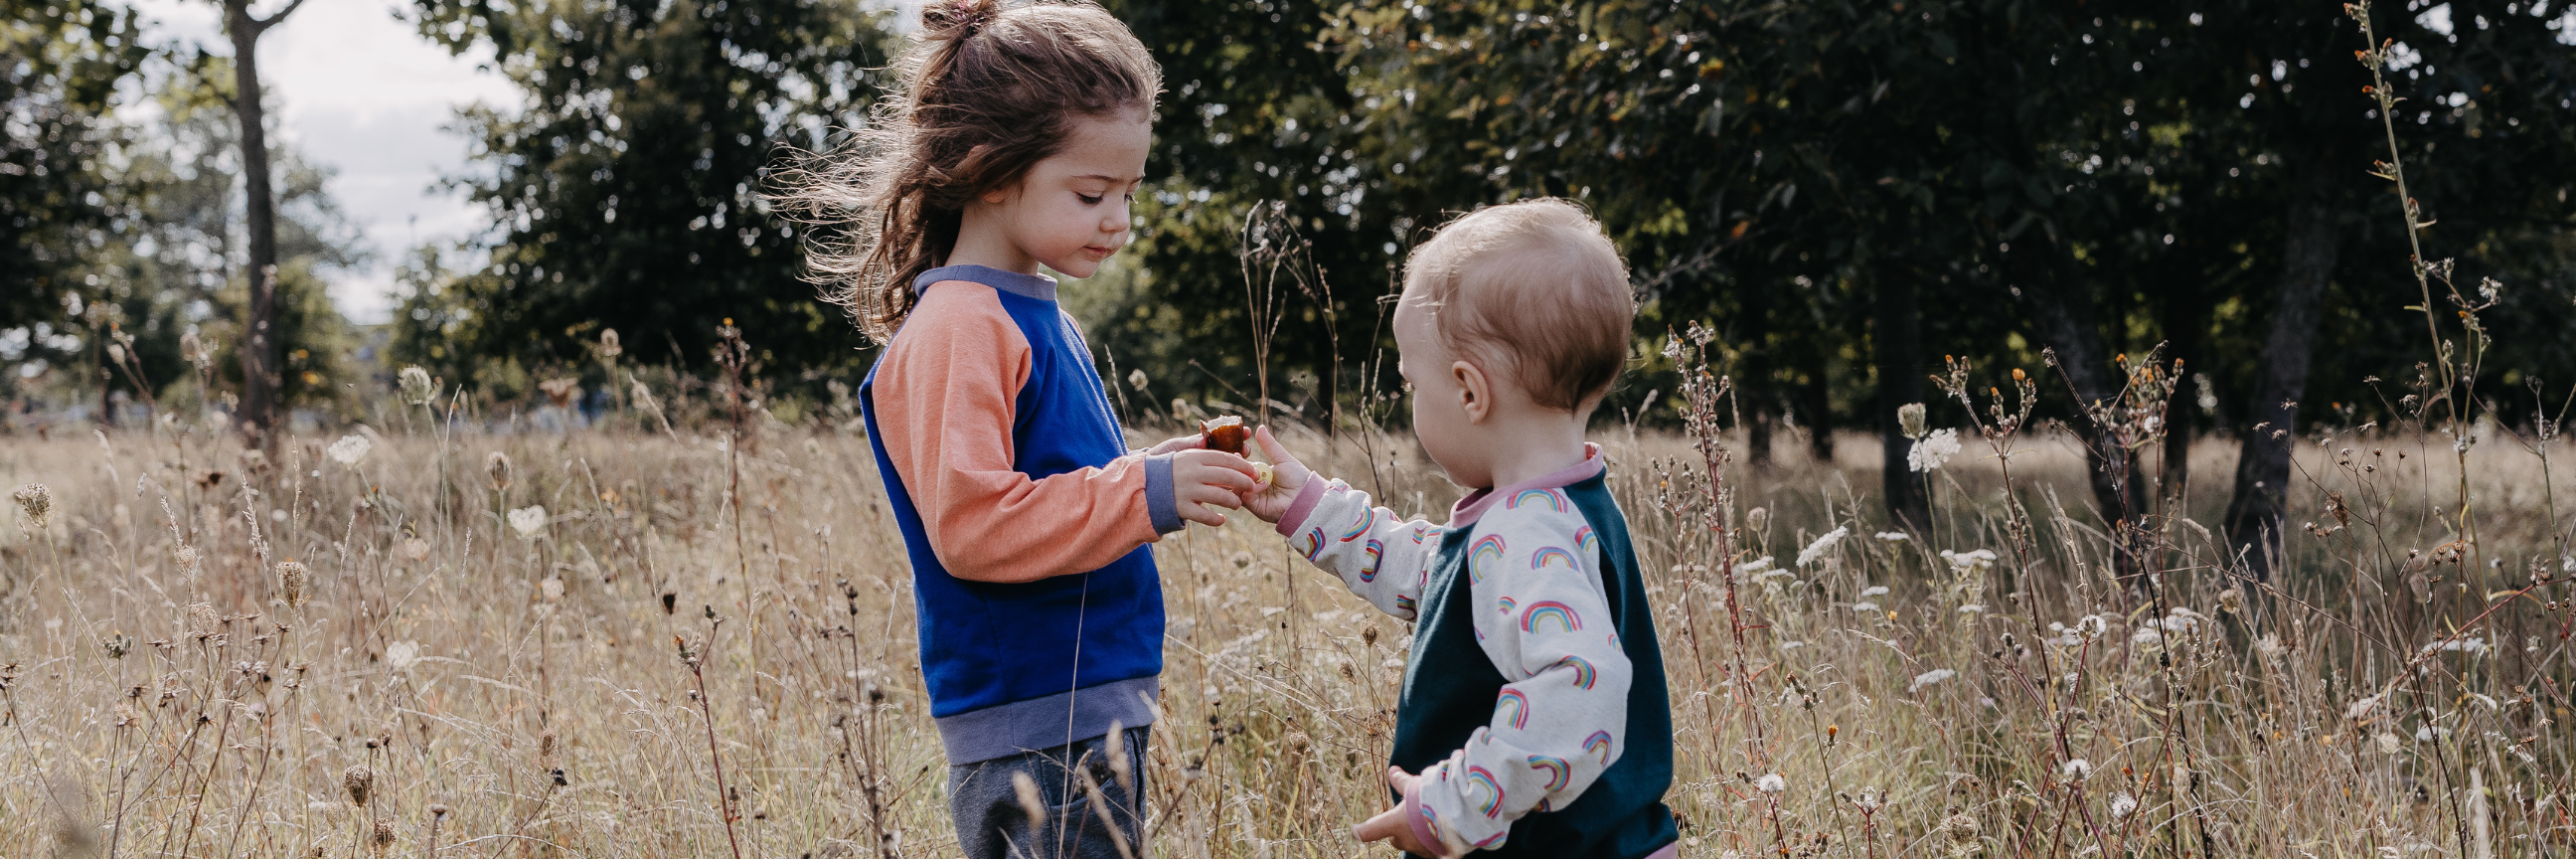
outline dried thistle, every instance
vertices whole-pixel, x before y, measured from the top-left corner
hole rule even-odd
[[[495,489],[505,489],[511,484],[512,466],[509,456],[499,451],[492,451],[486,459],[486,475]]]
[[[307,602],[310,577],[309,565],[293,560],[287,560],[276,563],[276,571],[279,578],[281,594],[287,606],[291,608],[301,607]]]
[[[372,795],[376,774],[372,769],[364,765],[353,765],[344,770],[342,785],[347,792],[353,805],[359,808],[368,807]]]

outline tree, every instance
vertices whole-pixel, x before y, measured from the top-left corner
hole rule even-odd
[[[415,281],[396,318],[404,356],[464,381],[505,366],[579,365],[602,328],[618,329],[631,354],[661,353],[683,367],[707,369],[719,321],[730,317],[746,331],[767,367],[815,372],[852,366],[860,340],[854,327],[816,299],[793,223],[771,213],[763,197],[765,179],[790,149],[827,150],[837,142],[830,129],[861,123],[874,92],[864,72],[885,62],[885,15],[853,0],[556,0],[528,3],[420,0],[417,20],[424,35],[459,53],[481,43],[494,49],[500,71],[528,97],[512,110],[480,105],[460,113],[459,125],[473,140],[477,167],[448,181],[492,212],[493,231],[471,243],[488,261],[454,277]]]
[[[117,127],[107,118],[119,84],[151,54],[143,42],[137,12],[90,0],[33,0],[0,5],[0,102],[8,121],[0,124],[0,331],[61,322],[67,291],[76,285],[65,276],[90,251],[107,240],[116,212],[102,157],[116,141]]]
[[[244,224],[247,235],[248,302],[244,319],[244,338],[239,349],[243,393],[237,422],[252,444],[274,448],[273,432],[283,382],[279,297],[275,273],[278,260],[274,185],[271,176],[263,93],[257,66],[257,40],[301,6],[305,0],[289,0],[286,6],[263,18],[251,12],[252,0],[221,0],[225,13],[225,31],[233,49],[234,91],[232,104],[239,124],[240,167],[245,190]]]

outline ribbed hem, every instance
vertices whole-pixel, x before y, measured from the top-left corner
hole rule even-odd
[[[1553,473],[1497,489],[1478,490],[1460,499],[1453,508],[1448,524],[1452,529],[1472,526],[1491,505],[1499,500],[1516,496],[1523,491],[1557,489],[1584,481],[1602,473],[1606,469],[1599,444],[1586,442],[1584,461]]]
[[[1447,856],[1447,845],[1430,824],[1420,797],[1422,778],[1415,778],[1403,793],[1400,808],[1400,817],[1405,820],[1418,843],[1433,851],[1435,856]]]
[[[1318,504],[1325,491],[1326,479],[1310,473],[1304,486],[1277,523],[1276,530],[1282,536],[1293,536]]]
[[[1186,524],[1177,513],[1176,491],[1173,480],[1173,454],[1147,455],[1144,459],[1146,502],[1152,527],[1159,534],[1168,534],[1182,529]]]
[[[1038,300],[1051,302],[1055,300],[1057,282],[1042,275],[1016,273],[980,265],[954,265],[932,269],[916,277],[912,285],[916,296],[933,284],[945,281],[966,281],[984,284],[999,290]]]
[[[936,719],[950,765],[962,765],[1065,745],[1106,735],[1115,726],[1128,729],[1154,723],[1159,688],[1158,675],[1117,681],[1028,700],[1013,702]]]
[[[1649,855],[1644,859],[1679,859],[1678,842],[1670,842]]]

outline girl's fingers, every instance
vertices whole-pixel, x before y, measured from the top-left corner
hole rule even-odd
[[[1254,435],[1255,440],[1269,460],[1274,463],[1295,461],[1276,440],[1266,425],[1256,428]]]
[[[1222,527],[1227,521],[1225,516],[1196,501],[1184,501],[1177,505],[1177,514],[1185,520],[1215,527]]]

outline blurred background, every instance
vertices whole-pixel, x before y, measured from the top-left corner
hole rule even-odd
[[[1637,364],[1599,418],[1656,428],[1676,422],[1666,331],[1705,321],[1753,462],[1831,454],[1835,438],[1902,460],[1897,407],[1929,400],[1935,426],[1964,421],[1927,381],[1951,357],[2037,374],[2043,413],[2086,423],[2074,401],[2111,399],[2150,355],[2174,388],[2164,445],[2399,419],[2426,376],[2465,375],[2487,420],[2527,422],[2576,375],[2576,5],[2559,0],[2383,4],[2371,11],[2400,98],[2391,136],[2371,95],[2358,24],[2338,2],[1457,0],[1107,0],[1162,61],[1167,79],[1132,252],[1067,295],[1131,421],[1268,407],[1321,423],[1343,410],[1400,424],[1384,320],[1406,250],[1446,217],[1478,205],[1543,194],[1582,200],[1626,251],[1640,300]],[[685,405],[730,319],[749,343],[764,406],[782,422],[843,421],[873,347],[802,278],[806,230],[763,200],[797,153],[834,151],[882,95],[915,9],[859,0],[5,0],[0,75],[0,427],[16,434],[124,426],[170,414],[311,431],[381,418],[396,369],[414,364],[463,389],[470,419],[493,430],[559,429],[613,417],[620,392],[646,378]],[[2454,260],[2459,299],[2417,283],[2400,197],[2375,168],[2402,152],[2426,260]],[[2164,456],[2160,479],[2234,487],[2234,508],[2281,484],[2286,455],[2194,478],[2188,456]]]

